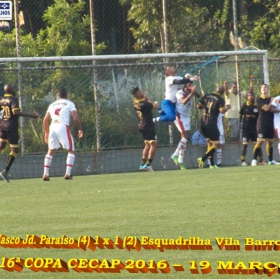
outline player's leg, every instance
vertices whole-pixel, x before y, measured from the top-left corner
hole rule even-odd
[[[275,128],[275,134],[278,140],[278,152],[280,157],[280,127],[276,127],[278,128]]]
[[[225,142],[225,139],[224,134],[220,134],[219,141],[219,145],[218,143],[216,152],[217,160],[217,166],[220,167],[221,167],[222,161],[222,146]]]
[[[160,116],[162,117],[154,118],[154,122],[167,122],[172,121],[172,122],[176,119],[175,104],[173,103],[169,100],[163,100],[161,105],[161,109],[162,109],[164,113],[165,114]]]
[[[187,143],[189,138],[190,138],[190,118],[188,117],[183,117],[179,115],[181,114],[177,114],[176,119],[174,122],[176,126],[181,134],[181,138],[175,151],[171,157],[176,165],[178,165],[182,168],[180,169],[185,169],[185,166],[183,166],[184,159],[184,155],[186,148]]]
[[[16,129],[17,130],[12,130],[7,132],[7,141],[10,145],[11,151],[7,158],[6,165],[4,169],[0,174],[1,178],[7,182],[9,182],[8,175],[9,177],[8,173],[11,167],[15,160],[15,159],[19,152],[19,139],[18,130]],[[0,142],[3,143],[5,142]]]
[[[155,140],[151,140],[146,142],[150,145],[149,146],[148,159],[146,164],[144,168],[145,168],[149,171],[153,171],[152,166],[151,167],[157,148],[157,141]]]
[[[49,172],[53,157],[55,153],[55,149],[50,149],[49,147],[47,154],[45,155],[44,162],[44,166],[43,181],[50,181],[49,176]]]
[[[276,162],[273,157],[273,142],[275,134],[274,127],[272,126],[268,127],[267,126],[267,130],[265,136],[267,145],[266,146],[266,150],[269,160],[268,164],[273,164],[271,165],[279,164],[280,164],[280,163]]]
[[[60,143],[58,137],[56,136],[60,134],[60,124],[54,124],[50,126],[50,128],[48,142],[48,151],[44,159],[44,166],[43,181],[49,181],[50,173],[50,169],[55,151],[60,147]]]
[[[243,136],[242,141],[242,147],[240,159],[241,159],[241,166],[246,166],[248,165],[246,161],[246,156],[248,144],[249,139],[248,138],[248,134],[247,136],[248,132],[245,130],[243,130],[242,133]],[[256,142],[256,138],[255,141],[253,142]]]
[[[146,146],[148,150],[147,156],[147,161],[143,168],[144,170],[153,171],[152,166],[151,167],[157,148],[157,136],[155,131],[154,126],[147,129],[146,128],[145,134],[146,132],[145,139]]]
[[[71,174],[75,159],[75,151],[71,150],[68,150],[68,152],[66,162],[66,170],[64,178],[67,179],[72,179],[72,175]]]
[[[217,147],[217,146],[219,143],[219,136],[220,134],[217,126],[215,125],[211,126],[202,126],[201,129],[203,134],[207,140],[208,144],[207,150],[205,154],[202,158],[198,158],[197,160],[200,168],[202,168],[205,161],[209,156],[211,162],[210,169],[212,165],[212,167],[216,167],[215,163],[214,165],[214,160],[213,156],[216,151]]]

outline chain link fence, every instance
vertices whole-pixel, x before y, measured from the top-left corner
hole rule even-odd
[[[191,26],[190,30],[197,28],[197,32],[190,32],[186,29],[178,29],[181,25],[171,25],[176,18],[174,13],[182,3],[166,0],[166,9],[167,19],[163,18],[162,1],[149,2],[145,0],[137,2],[140,6],[132,6],[132,1],[104,0],[96,0],[91,3],[87,0],[13,0],[13,5],[18,7],[19,30],[15,30],[15,20],[1,23],[0,42],[1,47],[0,52],[2,57],[18,57],[17,48],[20,48],[20,55],[34,57],[72,55],[90,55],[94,47],[100,55],[123,54],[147,51],[162,51],[165,37],[169,42],[169,52],[182,52],[191,47],[201,49],[212,46],[234,48],[229,36],[232,26],[227,31],[228,35],[227,44],[218,44],[217,38],[211,33],[203,36],[213,28],[211,24],[198,36],[199,27]],[[77,140],[77,148],[91,150],[134,147],[141,147],[143,143],[137,132],[137,118],[132,106],[132,97],[128,94],[132,87],[139,86],[152,98],[160,102],[164,96],[164,76],[163,69],[167,62],[157,60],[133,61],[106,61],[93,67],[92,61],[72,61],[27,62],[23,64],[11,63],[0,63],[0,94],[3,94],[3,84],[8,82],[17,85],[22,96],[21,101],[23,111],[34,110],[40,113],[40,118],[34,121],[26,120],[23,141],[33,145],[25,145],[25,152],[43,152],[46,148],[43,142],[42,117],[49,103],[56,98],[56,89],[65,85],[71,93],[70,97],[77,105],[86,132],[84,140]],[[197,87],[200,92],[211,92],[226,79],[229,83],[237,81],[234,58],[218,58],[200,57],[198,62],[191,59],[170,59],[168,63],[176,67],[179,74],[191,73],[200,75],[201,79]],[[240,90],[245,92],[248,88],[250,75],[254,75],[256,94],[264,78],[261,59],[252,55],[241,59],[238,77]],[[209,20],[218,10],[227,14],[227,22],[232,24],[232,1],[207,1]],[[272,96],[279,94],[279,59],[269,59],[269,77]],[[159,19],[157,27],[148,21],[143,37],[136,33],[140,24],[137,20],[137,11],[150,13]],[[244,5],[244,1],[237,1],[237,18],[248,11],[255,14],[259,9],[260,4],[251,2]],[[170,145],[170,139],[168,135],[168,125],[157,125],[157,132],[159,136],[159,145]],[[198,128],[199,113],[193,109],[192,133]],[[95,27],[94,38],[90,26],[90,9],[93,9]],[[96,125],[96,111],[100,111],[100,132]],[[185,22],[188,26],[194,22],[200,24],[199,19],[189,18]],[[173,139],[174,143],[178,143],[179,135],[174,126]],[[202,16],[203,9],[192,8],[192,13],[197,12],[196,16]],[[245,43],[241,35],[238,48],[244,47]],[[163,25],[165,19],[168,33],[164,34]],[[183,38],[172,37],[172,34],[182,34]],[[186,5],[184,11],[189,9],[189,1],[184,1]],[[193,40],[193,36],[199,37],[203,41]],[[156,33],[156,39],[152,42],[150,38]],[[94,69],[97,75],[94,82]],[[198,0],[197,5],[205,3]],[[94,97],[98,92],[98,100]],[[16,42],[16,32],[19,38]],[[143,14],[138,14],[139,19]]]

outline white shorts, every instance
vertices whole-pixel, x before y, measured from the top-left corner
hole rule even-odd
[[[177,113],[176,118],[174,122],[176,126],[181,133],[185,131],[190,131],[190,117],[186,117],[181,115]]]
[[[69,126],[59,123],[53,123],[50,125],[50,129],[48,143],[48,148],[51,149],[57,149],[61,146],[65,149],[74,151],[75,149],[73,138],[71,134]]]

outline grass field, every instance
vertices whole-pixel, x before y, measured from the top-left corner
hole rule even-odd
[[[280,187],[279,182],[280,166],[258,166],[256,167],[234,167],[228,168],[179,171],[143,172],[76,177],[71,181],[66,181],[62,178],[51,178],[51,182],[44,182],[40,179],[13,180],[8,184],[1,180],[1,235],[24,238],[27,234],[40,236],[57,237],[64,235],[78,240],[79,236],[86,236],[108,238],[114,241],[116,236],[124,237],[135,236],[141,241],[142,237],[171,239],[197,237],[210,240],[214,250],[166,250],[146,249],[142,246],[140,251],[135,250],[98,248],[94,251],[77,249],[54,249],[8,248],[0,247],[1,259],[0,267],[3,267],[3,258],[50,258],[63,260],[67,263],[71,258],[109,260],[116,259],[125,264],[127,260],[143,260],[147,263],[153,259],[156,263],[166,259],[170,265],[170,273],[162,273],[158,268],[158,273],[147,272],[131,273],[125,268],[119,273],[76,272],[72,268],[67,272],[35,272],[25,266],[21,272],[9,272],[0,268],[0,278],[142,278],[264,278],[268,278],[267,274],[258,275],[226,274],[221,275],[217,273],[218,261],[233,261],[235,265],[242,261],[247,267],[249,262],[273,262],[280,263],[280,252],[275,250],[269,251],[245,251],[245,238],[280,240],[279,217]],[[207,274],[192,274],[189,269],[191,261],[199,262],[208,260],[213,270]],[[232,238],[240,243],[240,250],[219,250],[215,238]],[[173,264],[181,264],[185,271],[175,271]],[[278,272],[271,278],[280,278]],[[139,266],[144,262],[139,261]]]

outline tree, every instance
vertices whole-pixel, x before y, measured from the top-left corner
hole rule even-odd
[[[247,44],[251,44],[261,49],[275,50],[280,48],[280,35],[279,31],[280,27],[280,7],[278,1],[270,0],[258,1],[260,0],[254,0],[249,3],[247,7],[248,11],[242,18],[239,27]]]
[[[166,0],[167,10],[167,19],[169,43],[169,52],[188,51],[205,51],[209,50],[226,49],[230,48],[229,41],[225,34],[229,34],[228,29],[229,0],[225,0],[219,7],[220,9],[213,10],[213,5],[210,5],[209,8],[205,7],[205,1],[195,1],[201,2],[201,6],[189,0],[184,0],[174,1]],[[162,0],[148,1],[150,0],[121,0],[121,4],[130,4],[131,7],[128,13],[128,20],[134,22],[134,26],[130,29],[137,41],[134,47],[136,51],[151,52],[161,52],[163,49],[164,38],[163,29]],[[208,1],[214,3],[216,1]]]
[[[31,33],[34,38],[40,30],[46,27],[42,17],[46,8],[52,4],[53,4],[54,0],[23,0],[19,1],[20,10],[23,12],[24,24],[25,33]]]

